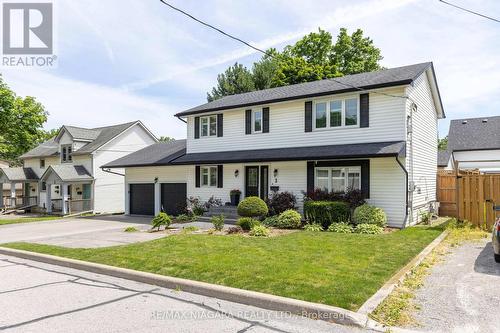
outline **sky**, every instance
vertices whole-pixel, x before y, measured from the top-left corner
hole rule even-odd
[[[0,68],[5,81],[20,96],[33,96],[44,105],[49,114],[45,129],[58,128],[64,124],[85,127],[97,127],[136,120],[140,120],[158,136],[168,136],[180,139],[186,136],[185,124],[172,116],[176,113],[206,102],[206,94],[216,83],[216,76],[237,61],[249,67],[260,58],[260,54],[201,25],[170,9],[158,0],[78,0],[55,0],[55,41],[57,68]],[[317,0],[206,0],[168,0],[173,4],[192,14],[264,49],[271,47],[281,49],[320,27],[336,36],[342,26],[352,32],[359,27],[381,50],[384,58],[380,63],[385,67],[395,67],[429,61],[433,62],[447,118],[439,122],[440,137],[446,136],[450,119],[500,115],[500,24],[447,6],[436,0],[363,0],[357,1]],[[456,4],[500,18],[500,2],[496,0],[449,0]]]

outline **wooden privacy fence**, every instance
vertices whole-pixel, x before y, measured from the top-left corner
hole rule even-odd
[[[466,175],[444,174],[437,174],[437,199],[440,203],[440,215],[445,216],[452,216],[463,220],[467,220],[476,225],[488,228],[491,228],[498,213],[493,210],[494,205],[500,206],[500,174],[483,175],[473,174]]]

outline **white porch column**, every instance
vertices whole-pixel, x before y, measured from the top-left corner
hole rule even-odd
[[[62,214],[64,215],[68,214],[67,199],[68,201],[68,187],[66,183],[63,183],[61,184],[62,188],[62,209]]]
[[[16,206],[16,183],[12,182],[10,183],[11,189],[11,193],[10,197],[11,202],[11,206]]]
[[[52,185],[48,183],[46,185],[46,209],[48,214],[52,213],[52,201],[51,203],[52,197]]]
[[[4,200],[3,195],[4,183],[2,182],[0,182],[0,208],[3,208],[4,206]]]
[[[160,195],[161,189],[160,183],[156,182],[154,185],[154,211],[155,215],[158,215],[160,213],[161,207],[161,193]]]

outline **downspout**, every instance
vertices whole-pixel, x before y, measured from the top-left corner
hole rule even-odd
[[[405,180],[405,184],[406,194],[405,199],[406,197],[406,205],[404,222],[403,227],[406,227],[408,218],[408,214],[409,202],[408,193],[409,195],[408,186],[409,176],[408,172],[405,167],[401,162],[398,157],[397,155],[395,158],[397,163],[398,163],[405,174],[406,179]]]

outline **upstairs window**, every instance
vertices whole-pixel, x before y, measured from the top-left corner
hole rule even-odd
[[[262,110],[254,110],[252,114],[252,118],[253,130],[254,133],[262,133],[262,123],[263,115]]]
[[[358,166],[353,166],[351,167],[335,167],[315,168],[315,187],[329,192],[340,193],[344,193],[350,190],[361,190],[361,168]]]
[[[72,145],[62,145],[61,148],[61,162],[65,163],[70,162],[72,162]]]
[[[204,137],[217,136],[217,115],[212,115],[210,116],[200,117],[200,129],[201,137]]]
[[[315,102],[314,113],[314,121],[315,129],[344,127],[357,126],[359,125],[358,118],[359,120],[359,103],[358,98],[348,98],[346,99],[339,99],[327,101],[319,101]]]
[[[211,166],[207,167],[201,167],[201,173],[200,171],[201,180],[200,182],[202,187],[217,187],[217,167],[215,166]]]
[[[41,169],[45,168],[45,159],[40,159],[40,167]]]

